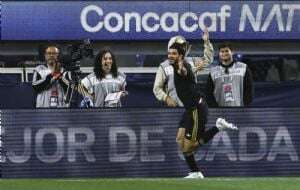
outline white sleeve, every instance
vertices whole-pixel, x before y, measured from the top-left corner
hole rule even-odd
[[[163,70],[161,66],[160,66],[157,71],[155,81],[154,83],[153,92],[156,98],[160,101],[165,101],[167,96],[166,92],[164,90],[164,86],[166,81],[166,77]]]
[[[126,76],[125,73],[122,79],[121,86],[122,91],[125,91],[127,83],[126,82]]]
[[[93,94],[94,93],[93,90],[93,86],[91,81],[88,75],[87,77],[86,77],[81,80],[81,84],[88,90],[88,93]]]
[[[208,41],[209,42],[204,43],[204,57],[203,55],[204,60],[208,61],[207,62],[207,65],[205,66],[207,66],[213,62],[214,58],[214,49],[212,44]]]

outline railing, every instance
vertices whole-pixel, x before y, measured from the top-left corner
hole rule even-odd
[[[33,73],[34,69],[35,68],[22,68],[18,67],[20,68],[0,68],[0,74],[20,74],[21,76],[21,82],[30,82],[29,79],[29,75]],[[155,73],[157,69],[157,67],[120,67],[119,70],[124,73]],[[81,67],[81,71],[86,74],[94,72],[93,71],[93,67]]]
[[[21,76],[21,82],[30,82],[29,79],[29,75],[32,74],[33,74],[34,69],[33,67],[23,68],[17,67],[19,68],[0,68],[0,74],[20,74]],[[120,67],[119,70],[124,73],[146,73],[155,74],[158,68],[159,67]],[[82,67],[79,69],[83,72],[82,73],[88,74],[93,72],[93,67]],[[206,69],[197,73],[200,75],[208,74],[210,70]]]

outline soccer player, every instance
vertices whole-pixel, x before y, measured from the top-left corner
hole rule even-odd
[[[169,106],[176,106],[180,101],[185,108],[185,111],[180,122],[176,139],[179,147],[183,154],[187,164],[191,171],[185,178],[205,178],[198,167],[194,157],[194,151],[200,146],[206,143],[210,140],[220,131],[227,129],[237,130],[237,127],[221,118],[217,119],[215,127],[205,130],[205,125],[207,121],[208,108],[203,94],[196,90],[195,77],[190,64],[185,60],[186,50],[182,44],[183,43],[174,43],[169,47],[168,54],[168,62],[171,63],[167,70],[168,77],[167,84],[173,87],[173,93],[176,93],[176,99],[172,100],[172,96],[167,96],[166,101]]]

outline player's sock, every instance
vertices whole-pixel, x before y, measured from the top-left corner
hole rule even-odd
[[[219,131],[220,130],[216,127],[213,127],[211,128],[204,132],[204,133],[199,140],[199,144],[204,144],[211,140]]]
[[[198,172],[199,170],[199,169],[195,160],[194,155],[193,153],[183,153],[185,159],[187,164],[188,164],[189,168],[190,168],[191,172]]]

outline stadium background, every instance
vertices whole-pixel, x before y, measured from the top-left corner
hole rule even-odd
[[[224,28],[221,32],[221,19],[216,16],[216,27],[211,29],[211,38],[216,50],[219,43],[230,40],[236,50],[236,58],[247,63],[253,72],[255,83],[255,98],[252,106],[299,106],[300,102],[298,97],[299,91],[299,13],[297,1],[261,1],[256,2],[248,1],[243,2],[229,1],[212,1],[208,3],[204,1],[130,1],[130,4],[125,1],[25,1],[3,1],[1,8],[1,40],[0,55],[1,75],[0,82],[1,86],[0,97],[5,97],[5,101],[0,102],[1,108],[34,108],[34,95],[30,86],[32,68],[43,60],[43,49],[49,41],[59,44],[65,53],[68,46],[86,38],[90,38],[95,52],[104,47],[110,47],[117,55],[118,65],[127,73],[128,89],[131,95],[124,102],[126,106],[160,106],[155,99],[152,92],[152,87],[154,79],[154,74],[159,63],[166,58],[166,45],[169,37],[178,34],[184,35],[192,43],[192,50],[190,55],[201,55],[203,48],[201,40],[201,29],[191,17],[186,17],[186,26],[197,26],[192,33],[182,29],[179,18],[183,17],[184,13],[194,13],[198,19],[207,12],[217,15],[223,9],[231,16],[225,17]],[[125,21],[119,23],[115,17],[110,20],[112,26],[116,26],[120,23],[121,29],[117,32],[110,32],[104,27],[98,32],[87,32],[83,27],[80,18],[82,14],[82,8],[94,5],[103,10],[103,16],[99,15],[94,11],[90,11],[87,17],[88,22],[91,26],[95,26],[113,12],[123,18],[126,12],[137,12],[141,18],[145,18],[145,12],[154,12],[162,20],[164,13],[171,12],[175,10],[179,13],[178,20],[178,32],[166,32],[160,27],[156,32],[147,32],[141,23],[141,32],[135,32],[134,21],[130,21],[129,32],[125,32]],[[92,72],[92,59],[84,58],[81,63],[81,67],[85,74]],[[150,17],[147,25],[154,26],[160,22]],[[205,71],[199,81],[204,84],[208,71]],[[166,19],[166,26],[172,26],[173,21],[170,17]],[[211,25],[212,21],[209,17],[205,18],[206,24]],[[242,33],[239,29],[243,22],[245,27]],[[139,97],[143,97],[143,101],[135,101]],[[251,22],[251,15],[257,19]],[[243,15],[249,15],[243,20]],[[288,8],[292,4],[295,8]],[[218,59],[216,54],[215,65]],[[16,73],[7,75],[3,73]],[[22,81],[30,83],[20,83]],[[17,95],[21,93],[22,97]]]
[[[198,158],[207,176],[299,176],[299,144],[300,140],[299,123],[300,60],[299,51],[300,25],[299,1],[132,1],[1,1],[1,7],[0,85],[1,129],[1,169],[2,177],[10,178],[25,177],[181,177],[188,171],[178,153],[174,139],[177,119],[182,109],[167,109],[157,102],[152,93],[152,89],[156,68],[160,62],[166,58],[166,45],[169,37],[179,33],[187,37],[193,47],[190,55],[202,54],[201,32],[199,28],[192,32],[185,32],[180,27],[178,32],[166,32],[161,29],[150,34],[143,30],[139,33],[133,32],[110,32],[102,30],[94,33],[84,31],[80,24],[80,16],[82,8],[91,5],[96,5],[103,9],[104,15],[113,11],[121,15],[125,12],[135,11],[141,15],[148,11],[156,12],[160,16],[167,11],[178,11],[181,15],[186,12],[193,12],[200,17],[205,11],[218,14],[223,6],[229,6],[231,15],[227,18],[226,31],[220,31],[221,19],[216,20],[218,27],[211,34],[211,40],[216,50],[218,44],[224,41],[231,41],[236,50],[235,58],[246,62],[253,72],[255,83],[255,96],[252,108],[224,109],[211,109],[209,128],[213,123],[213,119],[223,114],[242,128],[238,134],[222,133],[198,154]],[[34,94],[30,85],[33,67],[42,61],[41,51],[49,41],[59,44],[64,52],[68,45],[89,37],[96,53],[102,47],[110,47],[117,54],[118,64],[127,74],[129,96],[124,101],[124,107],[135,107],[116,110],[34,110]],[[259,5],[263,7],[260,27],[256,32],[248,14],[244,32],[238,31],[243,8],[248,6],[255,18],[259,13]],[[85,75],[91,71],[91,59],[85,57],[80,65]],[[117,155],[123,155],[126,159],[115,163],[110,157],[114,147]],[[203,86],[208,72],[207,68],[199,78],[199,86]],[[103,18],[93,12],[89,21],[93,24]],[[95,134],[95,139],[87,145],[86,134]],[[94,161],[89,162],[86,156],[89,149],[94,156]],[[196,23],[189,18],[187,21],[190,26]],[[292,28],[288,29],[289,18]],[[112,19],[112,26],[118,22]],[[121,130],[120,134],[110,132]],[[281,21],[284,25],[283,30],[280,26]],[[294,13],[291,21],[291,9]],[[173,22],[167,19],[167,25]],[[266,31],[261,31],[265,24]]]

